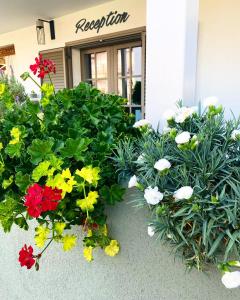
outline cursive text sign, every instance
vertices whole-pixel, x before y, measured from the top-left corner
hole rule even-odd
[[[111,26],[116,24],[125,23],[128,19],[130,16],[127,12],[119,13],[116,10],[115,12],[111,11],[110,13],[105,16],[103,16],[100,18],[96,20],[88,21],[88,20],[84,18],[80,20],[76,23],[76,33],[78,33],[78,31],[82,31],[82,32],[90,30],[96,30],[98,34],[100,30],[100,29],[104,27],[105,26]]]

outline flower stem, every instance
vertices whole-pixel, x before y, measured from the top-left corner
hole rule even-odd
[[[35,79],[30,75],[29,74],[29,79],[30,77],[32,81],[41,89],[41,87]]]
[[[53,240],[53,237],[52,237],[48,244],[46,246],[42,251],[40,254],[41,255],[45,252],[48,247],[49,247]]]
[[[52,80],[50,74],[48,72],[48,75],[51,85],[54,87]],[[55,89],[55,87],[54,90],[54,96],[56,96]]]

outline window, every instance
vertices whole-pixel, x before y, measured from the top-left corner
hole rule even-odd
[[[143,118],[144,97],[143,86],[144,71],[142,42],[140,41],[120,44],[107,47],[102,47],[91,49],[81,51],[81,60],[82,80],[87,82],[96,87],[104,92],[115,93],[127,99],[126,110],[129,112],[134,114],[137,120]]]
[[[57,91],[66,87],[65,71],[64,58],[64,49],[62,48],[59,49],[49,50],[42,52],[41,52],[44,59],[49,59],[53,61],[56,65],[56,74],[51,74],[51,79],[56,91]],[[50,83],[50,79],[49,79],[47,75],[42,82]]]

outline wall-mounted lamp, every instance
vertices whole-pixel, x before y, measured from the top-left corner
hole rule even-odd
[[[53,20],[49,21],[40,19],[39,18],[36,22],[37,40],[39,45],[44,45],[45,43],[45,37],[44,26],[44,22],[47,23],[49,23],[50,27],[50,32],[51,40],[54,40],[55,38],[55,29],[54,22]]]

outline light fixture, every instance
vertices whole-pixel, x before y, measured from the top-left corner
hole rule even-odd
[[[45,37],[44,26],[44,22],[47,23],[49,23],[50,27],[50,32],[51,40],[54,40],[55,38],[55,29],[54,22],[53,20],[49,21],[40,19],[39,18],[36,22],[37,40],[39,45],[44,45],[45,43]]]

